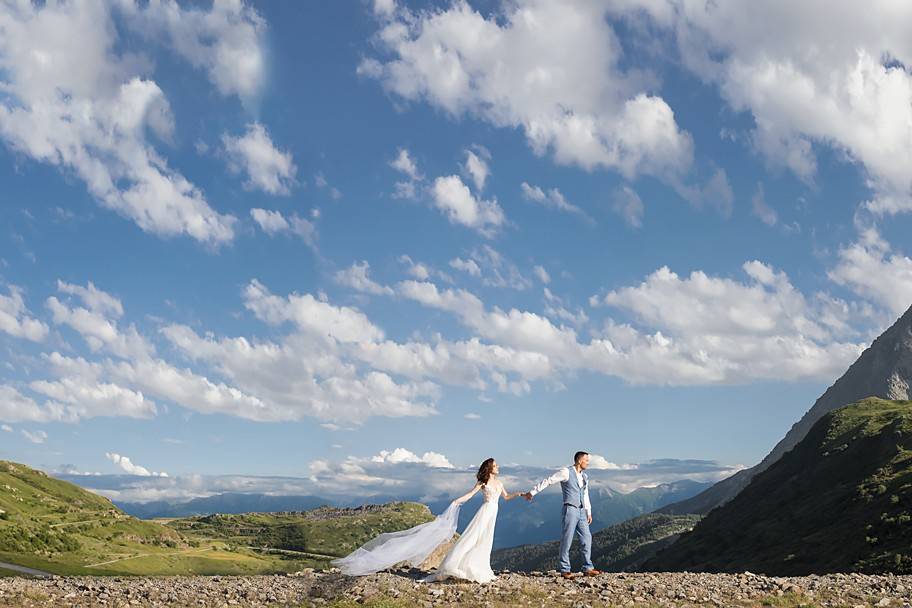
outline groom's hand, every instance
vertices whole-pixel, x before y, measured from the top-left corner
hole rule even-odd
[[[587,513],[587,524],[591,524],[592,522],[592,517],[591,513]]]

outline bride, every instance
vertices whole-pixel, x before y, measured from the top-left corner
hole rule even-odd
[[[499,497],[510,500],[523,494],[508,494],[498,477],[499,467],[493,458],[488,458],[481,465],[476,475],[477,482],[471,490],[453,501],[443,513],[430,522],[399,532],[383,534],[370,541],[347,556],[331,562],[348,575],[362,575],[377,572],[404,561],[416,566],[420,564],[442,543],[451,539],[455,532],[460,507],[481,489],[484,499],[483,503],[462,534],[446,555],[435,573],[422,580],[426,582],[455,578],[478,582],[490,582],[495,578],[490,561]]]

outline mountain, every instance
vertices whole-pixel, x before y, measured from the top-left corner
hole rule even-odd
[[[378,534],[407,529],[432,520],[433,516],[426,505],[406,502],[397,502],[380,505],[365,505],[353,508],[323,507],[305,512],[278,512],[231,514],[214,514],[168,521],[166,525],[174,530],[206,538],[221,539],[236,546],[259,547],[290,554],[302,553],[327,559],[346,555]]]
[[[254,513],[243,515],[212,515],[202,518],[163,522],[137,519],[118,508],[109,499],[19,463],[0,461],[0,569],[7,563],[56,574],[85,575],[263,574],[297,571],[307,567],[327,567],[330,557],[343,555],[378,534],[404,529],[431,519],[430,511],[424,505],[404,503],[366,506],[350,510],[325,508],[302,512]]]
[[[159,501],[146,503],[114,502],[126,512],[139,518],[181,518],[218,513],[225,514],[260,513],[286,511],[307,511],[321,506],[354,507],[362,503],[364,499],[350,499],[346,501],[315,496],[274,496],[259,494],[224,493],[209,497],[174,503]],[[654,510],[665,505],[688,498],[708,488],[711,484],[685,479],[650,487],[643,487],[625,494],[604,486],[591,488],[591,496],[594,512],[593,532],[603,528]],[[531,504],[519,498],[509,502],[501,502],[494,544],[495,549],[523,544],[543,542],[557,538],[560,532],[559,514],[561,509],[561,498],[558,491],[551,489],[535,497]],[[392,503],[402,501],[420,502],[420,497],[370,497],[372,503]],[[476,511],[477,505],[470,503],[460,514],[459,527],[463,530]],[[446,509],[451,498],[430,502],[428,506],[436,514]],[[76,476],[72,479],[78,483],[87,479]]]
[[[828,412],[845,405],[871,396],[894,400],[909,399],[912,376],[912,308],[911,308],[873,342],[837,381],[825,391],[812,407],[788,432],[785,436],[761,462],[753,467],[738,472],[690,499],[669,505],[659,510],[664,513],[695,513],[704,514],[730,500],[746,487],[754,476],[768,468],[803,439],[815,423]]]
[[[494,541],[494,549],[530,544],[542,543],[559,538],[561,530],[560,518],[562,499],[560,492],[552,487],[537,495],[531,503],[520,498],[500,502]],[[685,479],[650,487],[642,487],[625,494],[604,486],[590,489],[590,497],[593,509],[593,532],[653,511],[662,506],[695,495],[711,484]],[[460,511],[459,530],[463,529],[475,513],[477,507],[471,502]],[[429,504],[434,513],[441,512],[449,502],[442,502]]]
[[[603,571],[620,572],[634,569],[659,550],[675,541],[681,533],[691,530],[700,519],[699,515],[672,515],[651,513],[640,516],[606,528],[593,534],[592,558],[594,566]],[[492,553],[492,568],[523,572],[545,571],[558,569],[559,540],[546,543],[520,546],[496,551]],[[581,566],[578,556],[578,541],[571,548],[571,565],[577,571]]]
[[[746,488],[727,503],[711,511],[695,528],[643,565],[644,571],[700,571],[729,572],[748,571],[783,576],[855,571],[869,573],[912,573],[912,402],[869,398],[825,414],[796,446],[764,471],[757,474]]]
[[[187,517],[217,513],[226,514],[235,514],[257,512],[269,512],[308,511],[319,507],[334,504],[330,500],[314,496],[275,496],[262,494],[222,493],[212,496],[192,499],[188,501],[174,503],[163,501],[155,501],[143,503],[114,501],[114,504],[130,515],[143,519],[158,518]]]

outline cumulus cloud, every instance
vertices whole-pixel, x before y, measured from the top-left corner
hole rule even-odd
[[[392,289],[375,282],[369,276],[369,265],[367,261],[363,261],[359,263],[357,262],[347,269],[339,271],[335,274],[335,280],[339,283],[360,291],[377,295],[388,294],[392,294]]]
[[[476,146],[474,150],[470,149],[465,150],[465,154],[466,158],[464,167],[465,171],[471,178],[477,192],[481,192],[484,188],[487,179],[490,174],[490,168],[487,161],[491,158],[488,150],[481,146]]]
[[[677,126],[673,111],[663,99],[645,92],[654,79],[637,70],[626,72],[619,66],[622,51],[602,3],[587,0],[557,3],[526,0],[505,5],[487,18],[464,2],[455,2],[446,8],[412,12],[405,8],[383,13],[377,38],[383,58],[366,58],[357,71],[380,81],[387,90],[408,101],[426,101],[454,116],[470,114],[499,127],[521,128],[533,150],[540,155],[550,152],[557,162],[589,168],[608,167],[630,178],[643,172],[659,176],[678,175],[690,168],[693,147],[691,137]]]
[[[31,431],[25,429],[21,429],[22,435],[29,441],[35,444],[43,444],[46,440],[48,438],[48,434],[44,431],[41,430]]]
[[[824,10],[820,3],[669,3],[635,0],[612,5],[612,11],[635,21],[646,17],[653,23],[635,27],[632,31],[668,32],[684,65],[717,89],[732,109],[751,113],[754,125],[748,137],[752,144],[772,165],[784,166],[806,182],[814,182],[817,170],[817,147],[829,147],[847,161],[859,165],[876,195],[866,206],[879,214],[912,210],[912,177],[907,169],[912,161],[912,77],[906,68],[912,61],[908,43],[912,18],[912,6],[883,2],[870,4],[846,3],[837,10]]]
[[[451,267],[466,273],[476,278],[480,278],[483,285],[500,288],[508,288],[518,290],[525,290],[531,287],[534,283],[524,275],[517,265],[490,245],[483,245],[471,250],[467,255],[467,259],[458,257],[448,262]],[[539,271],[532,269],[541,281],[543,268]],[[425,280],[429,277],[415,276],[420,280]]]
[[[432,187],[432,195],[435,206],[444,213],[451,223],[460,224],[475,230],[484,236],[490,237],[505,223],[506,219],[500,206],[494,198],[487,200],[475,196],[457,175],[436,178]]]
[[[392,168],[398,171],[406,176],[406,180],[396,182],[393,198],[404,199],[416,199],[418,184],[424,180],[424,176],[419,171],[416,162],[406,148],[399,148],[397,157],[389,163]]]
[[[481,277],[481,268],[475,260],[471,259],[463,259],[458,257],[453,259],[449,263],[450,267],[468,274],[474,277]]]
[[[293,213],[289,218],[284,217],[279,210],[268,210],[260,208],[251,208],[250,215],[261,229],[269,235],[284,234],[292,234],[299,237],[312,249],[316,250],[318,234],[316,225],[312,222]]]
[[[0,330],[12,336],[38,342],[44,340],[50,330],[46,324],[32,317],[24,301],[22,288],[14,285],[8,285],[9,296],[0,294]]]
[[[180,17],[183,11],[175,4],[150,4],[145,11],[129,0],[117,3],[22,3],[9,6],[0,19],[0,85],[5,93],[0,105],[0,137],[12,150],[34,160],[54,165],[79,177],[99,203],[136,223],[144,231],[163,236],[186,235],[214,247],[234,239],[235,216],[215,212],[199,189],[169,165],[148,140],[147,133],[168,142],[174,134],[174,121],[168,100],[159,85],[148,77],[150,66],[141,56],[119,51],[117,22],[120,15],[128,27],[143,16],[166,10]],[[192,20],[173,19],[157,28],[146,30],[151,37],[172,36],[174,26],[183,28],[180,39],[197,36],[195,51],[236,48],[219,27],[200,33],[199,28],[212,20],[230,16],[243,8],[241,4],[218,3],[212,10],[192,10]],[[223,73],[221,69],[209,72],[211,76]]]
[[[57,476],[81,485],[117,501],[144,502],[157,500],[178,501],[224,493],[260,493],[268,495],[317,495],[339,505],[361,504],[374,498],[431,501],[449,501],[472,487],[478,462],[468,463],[464,466],[436,467],[426,462],[406,460],[396,462],[372,457],[349,456],[340,460],[320,459],[309,463],[306,477],[266,477],[231,475],[191,475],[168,477],[144,477],[117,475],[86,475],[62,470],[55,472]],[[712,461],[661,459],[636,464],[620,465],[616,468],[589,468],[590,484],[594,491],[605,489],[623,492],[686,479],[707,483],[718,481],[742,469],[743,465],[727,465]],[[501,463],[501,477],[510,491],[523,491],[552,473],[558,467],[531,467]]]
[[[587,213],[577,206],[570,203],[560,191],[556,188],[552,188],[546,191],[538,186],[531,185],[526,182],[522,182],[520,187],[522,194],[525,199],[559,211],[575,214],[592,223],[593,220]]]
[[[774,226],[778,220],[778,212],[766,202],[764,190],[762,184],[758,184],[757,190],[752,197],[752,213],[768,226]]]
[[[143,4],[127,0],[118,5],[128,17],[127,23],[136,33],[161,40],[165,47],[175,52],[195,67],[205,71],[210,80],[223,95],[236,95],[249,106],[254,102],[264,84],[266,73],[265,51],[263,41],[267,24],[253,7],[243,1],[216,1],[207,9],[189,6],[184,8],[176,2],[152,2]]]
[[[873,302],[885,309],[895,317],[904,313],[912,304],[912,259],[900,252],[894,251],[889,243],[873,227],[862,230],[858,241],[841,249],[838,254],[839,261],[828,273],[829,278],[838,284],[846,286],[860,297]]]
[[[289,194],[291,186],[295,183],[296,167],[289,152],[280,150],[276,148],[264,126],[255,122],[247,125],[245,134],[238,136],[232,136],[226,133],[222,135],[222,141],[230,169],[234,172],[246,175],[245,188],[252,190],[257,189],[272,194]]]
[[[629,226],[636,228],[642,227],[645,206],[638,194],[631,188],[627,186],[623,186],[615,191],[611,205],[612,210],[624,219]]]
[[[107,452],[105,454],[106,458],[118,466],[128,474],[145,477],[168,477],[167,473],[163,472],[153,472],[140,465],[133,463],[129,457],[115,453]]]
[[[414,453],[403,448],[397,448],[391,451],[382,450],[375,456],[371,458],[371,462],[396,464],[401,463],[420,463],[435,468],[453,468],[453,466],[446,457],[442,454],[434,452],[426,452],[420,457]]]

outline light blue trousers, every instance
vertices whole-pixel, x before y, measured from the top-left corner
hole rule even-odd
[[[569,555],[574,533],[578,536],[580,543],[580,552],[583,562],[583,571],[594,569],[591,560],[591,542],[592,538],[585,509],[564,504],[562,511],[562,534],[560,546],[560,559],[559,563],[561,572],[570,572],[571,568]]]

